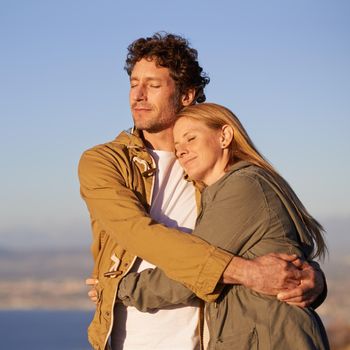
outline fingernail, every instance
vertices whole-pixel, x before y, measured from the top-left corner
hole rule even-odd
[[[279,300],[283,300],[283,293],[278,293],[277,296],[278,301]]]

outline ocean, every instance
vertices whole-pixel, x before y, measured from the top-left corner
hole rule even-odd
[[[0,311],[0,349],[13,350],[23,349],[24,350],[87,350],[91,349],[87,340],[86,331],[92,317],[92,312],[86,311]]]

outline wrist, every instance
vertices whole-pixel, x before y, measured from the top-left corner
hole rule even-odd
[[[245,285],[247,278],[247,265],[249,264],[249,260],[242,258],[243,257],[234,256],[225,271],[223,275],[224,283],[233,284],[240,284]]]

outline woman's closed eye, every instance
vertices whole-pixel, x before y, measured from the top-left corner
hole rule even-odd
[[[196,139],[196,136],[192,136],[188,138],[187,141],[188,142],[190,142]]]

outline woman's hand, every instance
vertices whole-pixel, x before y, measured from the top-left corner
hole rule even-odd
[[[86,278],[85,284],[90,287],[90,289],[88,293],[88,295],[90,299],[93,303],[97,304],[99,298],[97,289],[96,288],[97,284],[98,286],[98,281],[97,279],[89,278],[87,280]]]

